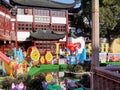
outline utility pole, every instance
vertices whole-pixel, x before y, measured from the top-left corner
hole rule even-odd
[[[95,76],[94,78],[95,74],[94,76],[95,72],[94,71],[96,67],[99,67],[99,0],[92,0],[92,53],[91,68],[91,90],[95,90],[95,86],[94,81],[95,83]]]

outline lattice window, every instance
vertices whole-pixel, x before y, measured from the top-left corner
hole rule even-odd
[[[36,23],[36,31],[37,29],[44,30],[49,30],[50,29],[50,25],[48,24],[44,24]]]
[[[0,29],[4,29],[4,18],[1,14],[0,17]]]
[[[66,26],[64,25],[52,25],[52,30],[59,32],[65,32],[66,30]]]
[[[58,10],[60,11],[54,10],[52,12],[52,16],[55,17],[53,16],[58,17],[66,17],[66,15],[65,11],[62,11]]]
[[[6,30],[10,30],[11,26],[11,24],[10,19],[6,19],[5,22],[5,24]]]
[[[32,23],[18,23],[18,30],[27,31],[32,30]]]
[[[35,9],[35,13],[33,14],[38,15],[45,16],[49,16],[49,10],[45,9]]]
[[[49,50],[53,53],[51,54],[55,54],[56,47],[55,44],[57,41],[36,41],[36,46],[39,50],[40,54],[45,54],[46,49],[47,50]]]
[[[24,15],[24,9],[18,8],[17,10],[17,14],[22,15]]]
[[[18,14],[21,15],[32,15],[32,9],[26,8],[18,8],[17,11]]]
[[[63,52],[64,50],[65,52],[66,42],[60,42],[60,48]]]

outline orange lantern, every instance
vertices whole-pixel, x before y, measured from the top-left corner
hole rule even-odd
[[[38,50],[35,46],[32,46],[28,48],[27,51],[26,58],[27,56],[27,60],[29,63],[32,59],[35,63],[39,63],[38,62],[40,55],[40,54]]]
[[[24,63],[22,64],[23,74],[27,73],[26,72],[26,63]]]

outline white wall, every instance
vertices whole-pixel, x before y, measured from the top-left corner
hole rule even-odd
[[[52,23],[57,24],[66,24],[66,18],[62,17],[52,17]]]
[[[9,19],[12,17],[10,15],[6,14],[5,13],[0,11],[0,15],[4,16]]]
[[[66,35],[64,38],[59,40],[60,41],[66,41]]]
[[[30,36],[30,32],[17,32],[17,40],[20,41],[24,41]]]
[[[5,13],[4,13],[0,11],[0,15],[5,16]]]
[[[43,16],[35,15],[35,16],[34,20],[35,18],[35,22],[48,23],[50,23],[50,17],[48,16]]]
[[[17,21],[26,22],[33,22],[33,16],[31,15],[17,15]]]

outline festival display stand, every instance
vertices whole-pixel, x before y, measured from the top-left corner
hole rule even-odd
[[[56,56],[53,56],[50,50],[46,50],[44,57],[43,55],[40,55],[40,54],[35,46],[31,47],[28,48],[27,53],[27,57],[30,64],[31,62],[31,68],[27,71],[27,75],[28,73],[31,77],[38,73],[43,72],[41,73],[45,73],[46,77],[45,78],[47,82],[49,85],[48,89],[49,88],[53,88],[57,87],[56,88],[60,88],[59,83],[59,71],[64,71],[67,67],[67,65],[65,64],[59,64],[59,45],[61,44],[57,43],[54,45],[56,45],[56,49],[55,54],[56,52]],[[50,83],[53,83],[53,80],[55,79],[56,84],[51,85]],[[57,89],[59,90],[61,89]],[[36,62],[38,63],[35,63]]]

